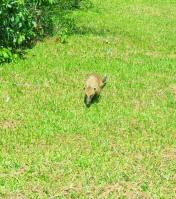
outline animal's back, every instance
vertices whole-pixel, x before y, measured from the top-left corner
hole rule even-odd
[[[96,92],[99,93],[100,92],[100,88],[103,86],[103,82],[101,77],[95,74],[91,74],[88,78],[86,82],[86,87],[89,87],[96,88]]]

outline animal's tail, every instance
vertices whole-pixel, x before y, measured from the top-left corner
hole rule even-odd
[[[105,74],[102,80],[104,84],[106,84],[108,76],[106,75]]]

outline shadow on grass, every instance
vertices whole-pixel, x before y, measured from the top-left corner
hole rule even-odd
[[[91,103],[90,104],[86,104],[86,97],[84,98],[84,102],[86,107],[89,108],[94,104],[100,103],[99,102],[101,97],[99,96],[101,95],[95,95],[97,96],[93,96],[95,97],[93,98]]]
[[[113,34],[113,33],[110,29],[106,28],[104,28],[96,29],[94,28],[83,26],[79,27],[75,27],[75,31],[72,33],[79,35],[94,34],[92,35],[103,36],[109,34]]]
[[[87,108],[89,108],[91,105],[96,104],[100,102],[101,96],[99,95],[95,95],[92,100],[92,101],[88,106],[86,103],[86,95],[84,98],[84,102]],[[102,88],[102,89],[106,86],[106,82]]]
[[[93,28],[95,27],[89,27],[85,25],[83,25],[79,27],[78,28],[75,24],[72,34],[79,35],[91,35],[100,36],[104,36],[111,35],[109,36],[119,35],[121,37],[130,39],[131,41],[136,43],[136,41],[141,42],[142,42],[142,38],[137,35],[136,35],[131,32],[126,30],[119,26],[114,30],[111,29],[107,27]]]

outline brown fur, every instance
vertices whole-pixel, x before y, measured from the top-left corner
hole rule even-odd
[[[107,76],[106,78],[106,76],[103,78],[96,74],[90,74],[85,83],[85,96],[86,104],[89,105],[92,101],[92,100],[94,97],[95,96],[99,95],[102,88],[105,85],[106,81]]]

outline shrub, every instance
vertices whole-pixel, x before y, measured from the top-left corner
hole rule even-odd
[[[17,54],[13,53],[12,52],[11,48],[1,48],[0,51],[0,61],[3,62],[10,62],[16,59],[18,56]]]
[[[0,62],[9,61],[13,60],[12,59],[12,53],[15,53],[16,49],[18,49],[28,45],[34,39],[38,36],[43,36],[48,29],[46,26],[50,24],[49,21],[44,12],[46,10],[40,10],[37,4],[25,2],[14,0],[2,0],[2,2],[0,8]]]
[[[23,50],[24,48],[28,47],[31,43],[37,39],[41,38],[48,34],[51,34],[53,30],[53,24],[51,15],[48,11],[57,6],[60,10],[60,11],[79,7],[81,0],[1,0],[0,11],[0,63],[14,60],[17,56],[17,51]]]

